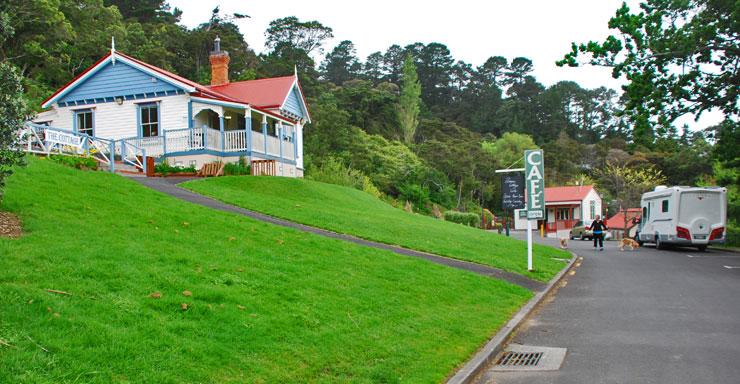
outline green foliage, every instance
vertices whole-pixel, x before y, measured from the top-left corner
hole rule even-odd
[[[625,3],[616,11],[616,15],[609,21],[609,28],[620,31],[618,36],[611,35],[602,42],[591,41],[578,45],[573,42],[571,51],[557,65],[579,66],[577,59],[581,54],[589,57],[589,64],[611,67],[614,78],[625,76],[628,81],[625,90],[626,109],[632,116],[637,126],[644,129],[650,124],[674,119],[686,113],[700,113],[715,108],[720,110],[728,117],[740,115],[739,93],[737,85],[740,81],[737,69],[738,7],[736,2],[703,0],[687,1],[661,0],[646,0],[640,4],[640,13],[633,13]]]
[[[320,68],[325,79],[337,85],[341,85],[346,81],[358,78],[362,66],[356,55],[356,51],[352,42],[348,40],[344,40],[339,43],[326,57]]]
[[[534,142],[531,136],[514,132],[505,132],[500,138],[493,141],[483,141],[481,144],[484,150],[492,155],[497,163],[498,167],[504,168],[512,166],[523,162],[524,150],[540,149]],[[518,166],[513,167],[518,169]]]
[[[155,173],[161,174],[165,176],[172,174],[185,173],[193,173],[197,172],[194,166],[182,167],[184,166],[174,166],[170,165],[168,161],[164,161],[155,165]]]
[[[480,224],[480,217],[478,214],[470,212],[462,212],[451,210],[444,212],[444,217],[445,221],[461,224],[473,227],[478,227]]]
[[[0,202],[3,197],[3,192],[6,178],[12,174],[14,166],[22,163],[22,155],[19,151],[12,149],[12,145],[16,143],[17,133],[23,126],[28,114],[28,109],[23,98],[22,80],[15,68],[8,63],[0,61],[0,106]],[[7,19],[0,12],[0,37],[12,35],[12,30],[8,31]]]
[[[416,69],[412,56],[409,54],[404,62],[401,80],[402,84],[398,107],[398,118],[403,140],[407,144],[413,143],[414,137],[418,123],[418,118],[420,110],[420,104],[421,86],[418,80]]]
[[[50,155],[49,159],[57,163],[73,168],[83,170],[98,170],[98,162],[94,158],[85,156],[54,155]]]
[[[242,156],[240,157],[238,162],[234,163],[226,163],[224,166],[224,175],[251,175],[251,165],[248,164],[246,158]]]
[[[595,171],[597,183],[597,187],[615,198],[619,198],[622,202],[622,207],[638,207],[642,194],[653,189],[658,185],[665,184],[666,179],[662,172],[652,165],[648,165],[641,167],[637,167],[626,165],[619,165],[608,163],[605,167]]]
[[[324,41],[333,37],[333,33],[332,29],[323,25],[317,21],[307,21],[303,22],[294,17],[287,17],[274,20],[270,23],[266,33],[266,46],[272,49],[277,49],[282,45],[289,46],[303,51],[309,55],[315,50],[322,51],[321,47]]]
[[[0,238],[0,268],[2,320],[0,338],[11,347],[0,346],[0,383],[53,383],[77,381],[91,383],[212,383],[228,381],[278,383],[337,382],[378,382],[378,378],[423,383],[440,382],[470,357],[534,293],[506,282],[367,247],[321,237],[184,202],[146,188],[131,180],[104,172],[82,172],[32,158],[28,167],[18,170],[8,181],[7,195],[0,208],[19,215],[27,232],[19,239]],[[224,180],[268,179],[294,182],[286,178],[220,177]],[[294,203],[279,206],[282,211],[302,210]],[[73,295],[54,295],[45,291],[50,288],[66,291]],[[361,221],[367,210],[347,218]],[[329,186],[352,192],[377,202],[362,192]],[[559,269],[563,264],[552,260],[553,267]],[[405,216],[420,217],[389,208]],[[149,296],[160,291],[160,299]],[[388,353],[396,348],[404,353]]]
[[[311,180],[354,188],[365,192],[377,198],[381,198],[384,194],[372,183],[371,179],[358,170],[347,167],[341,160],[332,157],[322,160],[324,161],[319,165],[312,165],[308,170],[306,177]]]

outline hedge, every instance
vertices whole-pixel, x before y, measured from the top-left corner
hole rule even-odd
[[[480,216],[474,213],[454,211],[446,211],[444,214],[444,220],[470,226],[473,227],[477,227],[480,222]]]

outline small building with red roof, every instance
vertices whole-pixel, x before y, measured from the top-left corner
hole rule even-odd
[[[628,236],[634,238],[637,228],[638,221],[642,212],[641,208],[628,208],[628,209],[620,211],[608,218],[607,223],[609,230],[612,234],[612,237],[616,239],[621,239],[626,232]]]
[[[538,227],[544,225],[547,233],[555,233],[559,230],[568,230],[583,223],[588,226],[594,220],[596,216],[602,214],[602,202],[600,196],[592,185],[584,186],[569,186],[545,187],[545,219],[538,221]],[[515,229],[526,229],[526,212],[523,210],[515,210],[514,214]]]
[[[269,171],[275,175],[299,177],[303,175],[303,126],[312,120],[296,72],[288,76],[233,82],[228,79],[229,53],[220,49],[220,40],[216,38],[210,57],[211,71],[211,84],[203,85],[117,51],[112,43],[110,52],[51,95],[41,105],[48,109],[35,117],[31,126],[39,137],[66,135],[91,143],[104,143],[98,150],[111,152],[110,157],[123,160],[146,156],[175,165],[200,167],[214,161],[233,162],[243,158],[263,164],[270,163]]]

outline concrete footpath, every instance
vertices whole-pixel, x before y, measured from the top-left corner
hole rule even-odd
[[[570,250],[583,257],[581,265],[552,298],[544,303],[523,325],[513,339],[513,343],[540,346],[569,348],[560,370],[544,372],[486,372],[478,379],[477,383],[589,383],[740,383],[740,254],[713,250],[703,253],[693,249],[657,250],[651,247],[641,248],[634,252],[618,250],[616,242],[607,242],[605,252],[595,252],[590,242],[570,241]],[[541,239],[537,236],[536,241],[555,246],[556,239]],[[523,233],[514,233],[518,237],[523,237]]]

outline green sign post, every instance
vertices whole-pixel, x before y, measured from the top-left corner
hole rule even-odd
[[[542,150],[527,150],[525,153],[525,168],[526,184],[527,206],[527,219],[543,219],[545,206],[544,187],[544,162]]]
[[[527,231],[528,253],[528,270],[533,271],[532,244],[532,220],[540,219],[544,219],[545,208],[544,179],[544,158],[542,150],[527,150],[524,155],[526,184],[527,210]]]

